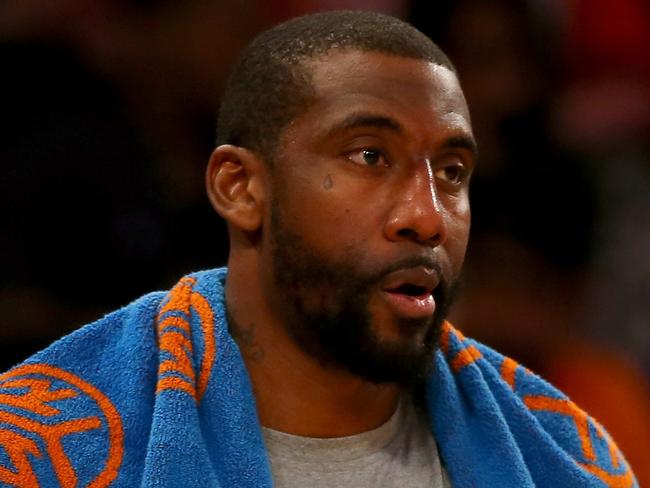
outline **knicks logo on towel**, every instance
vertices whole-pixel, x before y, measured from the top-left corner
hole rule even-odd
[[[123,454],[123,431],[120,415],[107,397],[95,387],[77,376],[59,368],[45,364],[28,364],[16,368],[0,376],[0,482],[12,486],[30,488],[58,486],[63,488],[82,487],[100,488],[108,486],[117,476]]]
[[[157,317],[158,338],[161,357],[158,374],[157,393],[169,390],[182,391],[193,397],[199,403],[205,391],[209,381],[216,354],[216,346],[214,334],[214,312],[204,296],[192,289],[197,279],[190,277],[185,277],[170,291]],[[192,331],[193,315],[198,318],[199,331]],[[195,353],[200,357],[198,373],[193,363]]]

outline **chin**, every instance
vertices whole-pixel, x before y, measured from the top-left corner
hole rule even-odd
[[[366,338],[357,354],[352,357],[345,357],[343,363],[348,371],[376,384],[396,383],[406,386],[413,386],[422,382],[433,373],[434,357],[438,347],[438,340],[441,330],[440,324],[433,318],[399,320],[390,325],[393,332],[387,337],[378,330]]]

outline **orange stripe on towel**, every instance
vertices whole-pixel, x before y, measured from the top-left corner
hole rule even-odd
[[[196,395],[195,387],[182,378],[174,376],[166,376],[159,379],[156,390],[157,394],[165,390],[178,390],[183,391],[189,394],[190,396],[195,397]]]
[[[191,394],[198,403],[207,389],[216,356],[216,346],[214,326],[214,313],[209,303],[204,296],[192,289],[196,282],[195,278],[183,278],[170,292],[167,300],[158,315],[158,332],[160,349],[167,351],[171,354],[173,358],[162,361],[159,367],[159,383],[156,391],[160,392],[169,389],[177,389]],[[198,376],[194,366],[193,359],[195,342],[192,336],[192,329],[188,321],[192,308],[200,321],[200,333],[203,340],[203,353],[200,359]],[[188,380],[172,376],[162,376],[169,372],[178,372],[185,376]],[[176,315],[163,317],[166,313],[179,313],[185,317],[180,317]],[[181,329],[189,338],[175,330],[171,327]]]
[[[506,357],[503,362],[501,368],[501,375],[505,382],[514,390],[515,388],[516,371],[519,365],[516,361],[510,358]]]
[[[166,329],[171,327],[175,327],[189,334],[191,332],[189,324],[187,320],[181,317],[175,316],[169,316],[162,320],[159,325],[159,332],[162,333]]]
[[[171,371],[176,371],[188,377],[191,381],[195,381],[195,373],[188,353],[191,354],[192,346],[191,342],[183,335],[175,331],[168,331],[160,338],[160,348],[170,353],[173,357],[173,359],[162,361],[159,367],[159,374]]]
[[[455,356],[450,362],[452,370],[456,373],[465,367],[474,362],[482,357],[482,354],[475,346],[471,345],[457,352]],[[464,335],[458,330],[451,325],[448,321],[444,321],[442,325],[441,335],[439,341],[439,346],[442,352],[446,355],[449,353],[450,345],[450,336],[452,333],[461,344],[465,341]]]
[[[439,341],[440,348],[446,355],[449,350],[449,346],[450,334],[452,334],[459,340],[457,341],[463,342],[465,339],[464,335],[447,321],[444,321],[441,327],[441,335]]]
[[[482,353],[473,345],[470,346],[458,352],[458,353],[451,362],[451,366],[454,372],[459,372],[463,368],[473,363],[482,357]]]
[[[531,395],[524,397],[524,403],[529,409],[534,410],[547,411],[557,413],[571,417],[575,424],[581,443],[583,454],[585,458],[594,462],[596,458],[590,436],[589,431],[588,417],[586,413],[569,400],[553,398],[541,395]]]
[[[596,420],[589,418],[587,414],[571,401],[563,399],[558,399],[540,395],[536,396],[524,396],[524,402],[529,409],[554,412],[571,417],[576,425],[584,457],[588,459],[588,463],[578,463],[583,469],[602,480],[609,488],[629,488],[635,483],[632,473],[627,464],[623,462],[618,448]],[[597,459],[592,443],[589,431],[589,424],[591,420],[599,437],[604,438],[607,444],[611,463],[616,470],[624,463],[625,473],[611,473],[596,465]]]
[[[216,347],[214,329],[214,314],[207,300],[197,292],[191,294],[191,304],[197,312],[199,316],[201,324],[201,328],[204,341],[204,353],[201,362],[200,370],[197,388],[197,400],[200,401],[207,387],[216,355]]]
[[[594,475],[603,481],[608,488],[629,488],[633,486],[634,482],[631,470],[627,469],[626,472],[619,474],[612,474],[597,466],[592,464],[578,463],[582,468]]]
[[[191,287],[196,283],[196,279],[185,277],[179,281],[179,283],[174,286],[167,296],[168,296],[168,300],[161,309],[158,315],[158,320],[160,320],[165,313],[174,310],[188,312],[188,298],[191,291]]]
[[[606,433],[604,429],[599,422],[592,418],[591,419],[595,426],[597,431],[598,435],[606,441],[608,448],[613,467],[617,469],[620,467],[621,461],[621,455],[617,445],[614,442],[610,436]]]
[[[441,335],[439,341],[439,346],[441,350],[444,354],[447,354],[449,349],[449,335],[451,331],[452,327],[450,323],[446,321],[444,321],[441,328]]]

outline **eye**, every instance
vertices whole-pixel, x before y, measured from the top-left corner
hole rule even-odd
[[[463,182],[466,175],[466,171],[465,167],[461,164],[452,164],[436,169],[434,173],[435,177],[445,182],[457,185]]]
[[[381,151],[373,149],[363,149],[350,153],[348,157],[351,161],[357,164],[368,166],[387,165],[386,159]]]

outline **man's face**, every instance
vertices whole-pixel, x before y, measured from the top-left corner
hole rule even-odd
[[[303,115],[294,120],[283,133],[273,169],[271,205],[264,224],[264,258],[272,304],[299,346],[328,366],[342,369],[375,382],[414,382],[428,373],[439,330],[464,259],[470,220],[468,185],[475,155],[468,110],[455,75],[448,69],[425,61],[354,50],[340,50],[310,61],[316,100]]]

